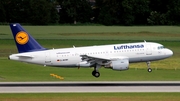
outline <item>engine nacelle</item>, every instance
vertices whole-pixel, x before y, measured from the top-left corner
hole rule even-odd
[[[117,60],[114,60],[109,63],[111,64],[105,65],[105,67],[109,67],[113,69],[114,70],[119,70],[120,71],[129,69],[129,60],[127,59],[121,59]]]

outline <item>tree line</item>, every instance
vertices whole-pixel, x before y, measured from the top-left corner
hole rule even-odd
[[[67,24],[88,23],[93,23],[107,25],[179,25],[180,23],[180,0],[94,0],[97,2],[91,2],[88,0],[1,0],[0,3],[0,23],[6,23],[17,22],[21,23],[37,25],[60,24]]]

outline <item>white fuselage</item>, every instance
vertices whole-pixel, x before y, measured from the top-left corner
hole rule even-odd
[[[37,64],[50,66],[67,67],[77,67],[82,62],[82,58],[81,55],[85,55],[89,56],[96,57],[104,59],[111,60],[115,58],[123,57],[127,57],[128,58],[130,63],[135,62],[142,62],[159,60],[167,58],[173,55],[173,53],[170,49],[164,48],[163,47],[161,44],[149,42],[140,42],[138,43],[130,43],[122,44],[104,45],[98,46],[78,47],[69,48],[57,49],[47,50],[41,51],[29,52],[23,53],[13,54],[9,56],[9,59],[14,60],[31,63]]]

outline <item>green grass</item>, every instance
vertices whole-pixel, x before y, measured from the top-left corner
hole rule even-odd
[[[115,71],[108,69],[100,68],[101,76],[102,77],[96,78],[91,75],[93,68],[68,68],[44,67],[39,65],[30,64],[7,60],[8,55],[12,54],[17,52],[17,51],[9,26],[0,26],[0,82],[23,81],[74,81],[180,81],[180,45],[180,28],[177,26],[134,26],[130,27],[118,26],[25,26],[25,29],[32,34],[33,38],[38,39],[38,41],[41,45],[47,48],[59,48],[77,46],[84,46],[97,45],[110,44],[125,43],[141,41],[145,40],[148,41],[152,41],[160,43],[173,50],[174,54],[171,58],[159,61],[152,62],[150,66],[154,69],[152,73],[148,73],[146,63],[130,64],[130,69],[126,71]],[[96,101],[102,100],[101,101],[152,101],[179,101],[180,98],[179,93],[68,93],[38,94],[34,93],[26,94],[0,94],[0,101],[37,101],[41,100],[46,101]],[[64,80],[61,80],[54,77],[50,76],[51,73],[64,77]]]
[[[180,27],[176,26],[132,26],[128,27],[120,26],[23,26],[26,30],[32,34],[36,39],[98,39],[102,40],[106,39],[115,40],[168,40],[170,37],[171,39],[172,40],[179,40],[180,32]],[[9,26],[0,26],[0,39],[12,39],[11,31],[10,30]]]
[[[1,64],[0,69],[0,81],[3,82],[8,81],[6,82],[13,81],[179,81],[180,79],[180,69],[179,67],[175,69],[175,68],[171,66],[173,64],[167,64],[161,61],[157,62],[152,62],[153,73],[149,73],[147,72],[147,68],[145,63],[131,64],[130,65],[130,69],[126,71],[116,71],[109,69],[100,68],[101,77],[97,78],[94,77],[90,74],[93,70],[93,68],[79,68],[81,69],[75,68],[64,68],[50,67],[46,67],[39,65],[30,64],[13,61],[1,58],[0,61]],[[64,78],[64,80],[61,80],[54,77],[50,76],[51,73],[58,75]],[[165,69],[166,68],[161,68],[161,66],[169,66],[169,68]]]
[[[154,69],[152,73],[148,73],[147,71],[147,67],[145,62],[141,63],[138,63],[130,64],[130,70],[124,71],[115,71],[108,69],[100,69],[101,75],[101,77],[97,79],[92,76],[91,73],[93,69],[91,68],[82,68],[78,70],[77,68],[73,68],[69,69],[52,67],[45,67],[37,65],[30,64],[7,60],[8,55],[18,52],[14,44],[14,40],[8,40],[2,39],[4,40],[0,40],[0,54],[0,64],[1,62],[0,69],[0,81],[54,81],[61,81],[61,80],[51,77],[50,74],[53,73],[61,76],[65,78],[64,81],[109,81],[107,80],[114,81],[144,81],[142,80],[149,81],[155,81],[159,80],[162,81],[166,80],[169,81],[173,80],[178,81],[180,80],[180,61],[180,51],[180,47],[177,46],[180,44],[180,42],[172,41],[159,41],[160,43],[173,50],[174,52],[174,56],[165,60],[157,61],[151,63],[151,67]],[[129,41],[120,41],[116,40],[112,41],[108,40],[58,40],[44,40],[40,39],[42,40],[38,40],[44,47],[49,48],[68,47],[72,47],[72,45],[79,46],[83,46],[97,44],[95,45],[105,44],[122,43],[127,42]],[[56,44],[59,43],[61,44]]]
[[[0,81],[59,81],[59,79],[54,78],[50,76],[50,72],[64,77],[64,81],[109,81],[107,80],[114,81],[131,81],[129,80],[138,81],[155,81],[159,80],[162,81],[166,80],[168,81],[173,80],[177,81],[180,80],[180,50],[180,28],[176,26],[133,26],[129,27],[119,26],[25,26],[25,29],[32,34],[33,37],[36,38],[39,43],[46,48],[51,48],[49,49],[55,48],[72,47],[74,44],[76,47],[83,46],[97,45],[110,44],[124,43],[135,42],[142,42],[143,40],[157,42],[163,44],[164,46],[173,50],[174,54],[171,58],[159,61],[153,62],[151,63],[151,67],[155,70],[151,73],[148,73],[146,69],[147,69],[146,63],[130,64],[130,70],[124,71],[115,71],[107,69],[100,69],[101,75],[100,79],[94,78],[91,74],[93,68],[82,68],[78,70],[77,68],[73,68],[69,69],[61,68],[45,67],[37,65],[22,63],[14,61],[7,60],[8,55],[15,53],[17,53],[17,51],[9,26],[0,26],[0,64],[1,62],[0,69]]]
[[[28,94],[22,93],[23,94],[19,93],[20,94],[0,94],[0,101],[35,101],[179,101],[180,97],[179,95],[180,93],[47,93],[43,94],[39,93],[32,93]]]

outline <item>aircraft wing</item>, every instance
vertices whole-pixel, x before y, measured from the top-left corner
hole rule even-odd
[[[103,61],[107,61],[105,62],[109,61],[113,61],[123,59],[128,59],[128,57],[121,56],[117,57],[100,57],[85,55],[81,55],[82,59],[82,61],[87,61],[87,62],[92,64],[100,62],[102,63]]]
[[[86,55],[81,55],[83,61],[89,61],[94,59],[95,60],[110,60],[110,58],[104,57],[99,57]]]

